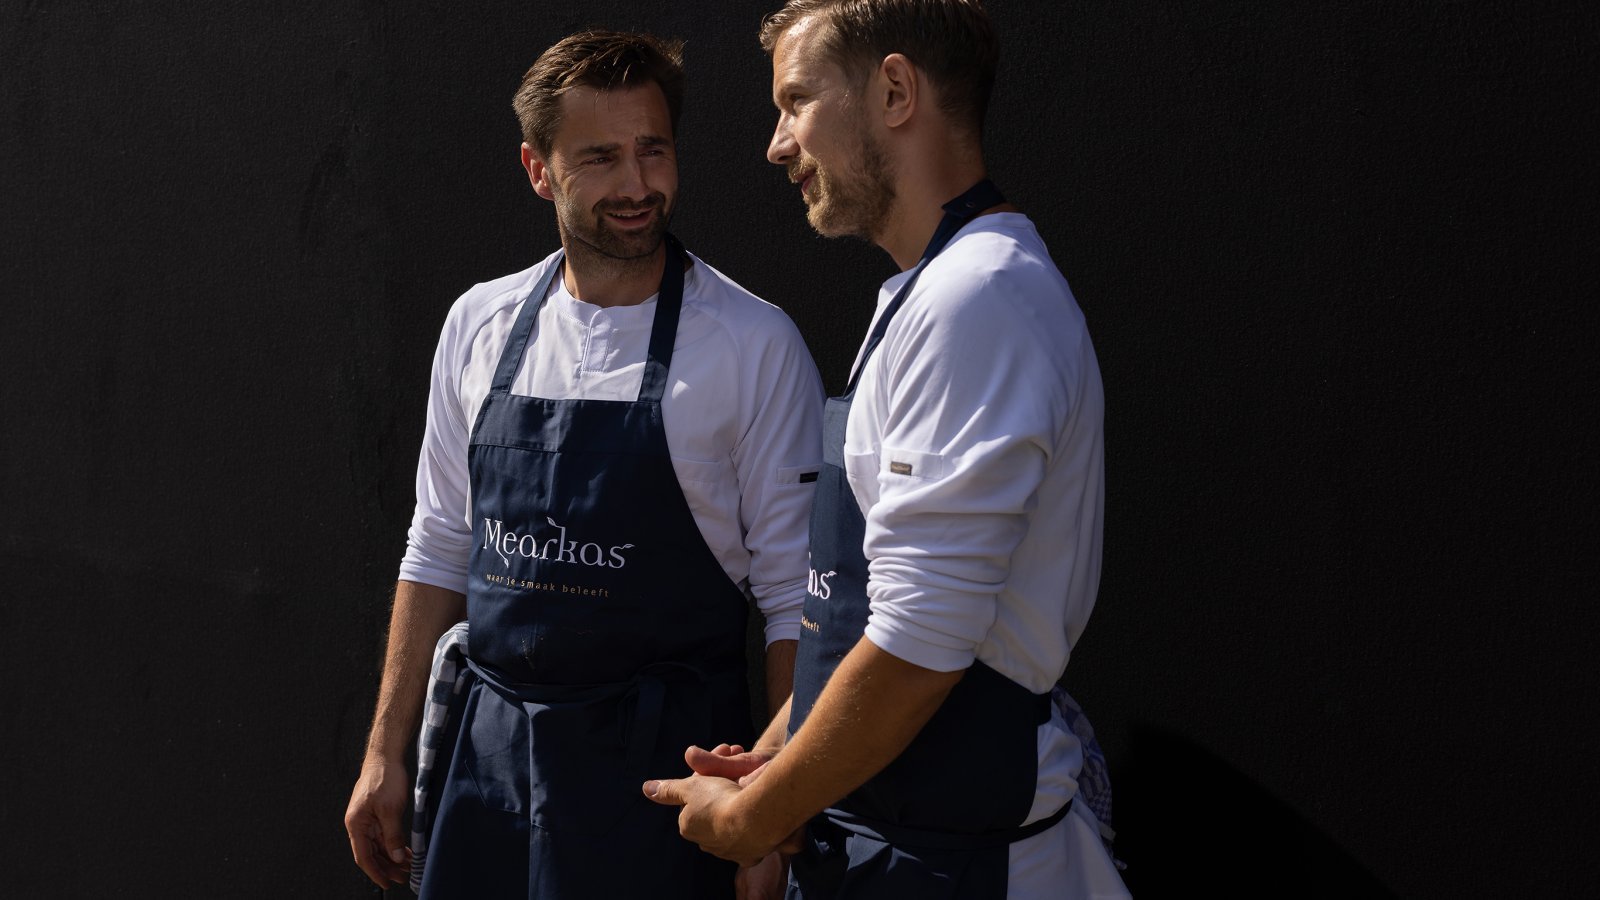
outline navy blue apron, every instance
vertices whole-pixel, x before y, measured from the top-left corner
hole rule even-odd
[[[647,777],[685,777],[684,748],[752,737],[745,667],[746,601],[705,543],[676,479],[667,447],[661,408],[682,304],[684,252],[671,236],[638,400],[556,400],[510,394],[544,297],[562,262],[559,256],[523,304],[469,441],[473,539],[468,593],[470,682],[435,770],[443,774],[421,893],[422,898],[565,900],[646,896],[687,900],[731,896],[734,866],[702,852],[677,834],[676,809],[651,803],[638,787]]]
[[[809,824],[803,849],[792,861],[788,900],[829,900],[833,898],[1002,900],[1005,896],[1010,843],[1039,833],[1061,820],[1067,809],[1020,828],[1034,801],[1037,777],[1037,728],[1051,718],[1050,694],[1034,694],[981,662],[974,662],[921,732],[893,763]],[[861,640],[868,617],[868,563],[863,552],[865,521],[842,467],[846,425],[860,375],[920,274],[957,231],[979,213],[1006,201],[987,179],[944,207],[945,215],[918,264],[877,321],[845,393],[826,402],[824,452],[810,523],[811,573],[797,658],[789,734],[797,732],[840,661]]]

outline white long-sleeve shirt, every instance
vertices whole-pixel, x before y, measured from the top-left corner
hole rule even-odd
[[[748,590],[766,619],[766,641],[797,639],[807,573],[807,526],[814,483],[801,477],[820,468],[822,387],[813,362],[797,329],[781,310],[756,298],[696,257],[685,275],[683,309],[662,407],[668,447],[674,471],[703,538],[732,582]],[[553,255],[530,269],[473,287],[457,301],[447,317],[434,360],[425,433],[417,471],[417,502],[399,577],[465,593],[472,542],[467,451],[469,436],[514,322],[530,292],[554,260]],[[538,317],[528,352],[511,387],[512,394],[559,399],[633,400],[638,396],[657,298],[635,305],[604,308],[573,298],[558,276]]]
[[[1103,499],[1102,384],[1083,315],[1032,223],[1019,212],[982,216],[965,226],[925,269],[863,370],[847,424],[843,460],[852,492],[866,519],[864,551],[869,562],[867,639],[898,658],[939,672],[964,669],[977,659],[1035,693],[1047,692],[1060,676],[1094,606],[1100,570]],[[1061,824],[1011,847],[1010,896],[1126,897],[1087,804],[1079,804]],[[1057,810],[1076,793],[1083,750],[1059,711],[1038,730],[1038,779],[1030,823]],[[881,286],[878,316],[909,275],[902,272]]]
[[[1103,500],[1102,391],[1098,367],[1082,314],[1032,224],[1020,213],[982,216],[969,225],[927,266],[863,372],[847,425],[844,456],[852,491],[865,514],[871,612],[866,633],[881,649],[926,668],[950,672],[980,660],[1037,694],[1051,689],[1093,608],[1099,578]],[[903,272],[882,285],[879,312],[908,276]]]

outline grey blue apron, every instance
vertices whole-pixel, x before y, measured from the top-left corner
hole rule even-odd
[[[929,722],[894,763],[808,824],[804,848],[792,861],[788,900],[867,898],[874,900],[1001,900],[1005,897],[1010,844],[1041,832],[1059,822],[1071,805],[1025,827],[1019,827],[1034,803],[1037,777],[1037,728],[1051,718],[1050,694],[1034,694],[981,662],[974,662]],[[810,523],[811,576],[798,652],[789,731],[798,731],[837,665],[862,637],[868,616],[868,564],[863,552],[865,521],[844,473],[843,452],[846,424],[860,374],[924,268],[968,220],[1005,200],[987,179],[944,207],[945,215],[918,264],[877,321],[845,393],[826,403],[824,453]]]
[[[524,302],[469,440],[473,538],[468,595],[468,684],[434,766],[444,780],[430,795],[432,834],[420,893],[423,898],[566,900],[644,897],[690,900],[731,896],[733,868],[678,836],[675,809],[650,803],[638,787],[648,777],[686,777],[685,747],[748,739],[753,734],[745,675],[746,600],[706,545],[675,477],[663,428],[662,407],[682,303],[684,252],[671,236],[638,400],[556,400],[510,394],[540,307],[561,264],[559,257]]]

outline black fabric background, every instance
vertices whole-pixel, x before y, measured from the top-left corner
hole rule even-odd
[[[1107,386],[1108,497],[1101,603],[1068,673],[1112,755],[1128,880],[1141,896],[1550,896],[1588,894],[1596,877],[1593,606],[1594,399],[1596,17],[1580,2],[992,2],[1005,51],[988,132],[992,175],[1035,218],[1089,317]],[[448,304],[470,284],[525,267],[555,246],[553,215],[525,184],[508,100],[527,64],[559,35],[584,24],[645,28],[688,38],[689,96],[680,136],[683,200],[675,231],[711,263],[790,312],[837,389],[891,263],[874,247],[813,237],[793,188],[762,157],[774,118],[755,28],[770,4],[390,2],[12,2],[0,7],[0,580],[1,850],[8,896],[354,897],[372,891],[350,861],[341,821],[374,700],[388,593],[404,543],[432,349]]]

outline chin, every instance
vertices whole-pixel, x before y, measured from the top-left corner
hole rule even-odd
[[[807,214],[808,222],[819,235],[827,238],[856,237],[862,236],[862,230],[853,222],[845,220],[839,215],[837,210],[821,205],[810,207]]]

